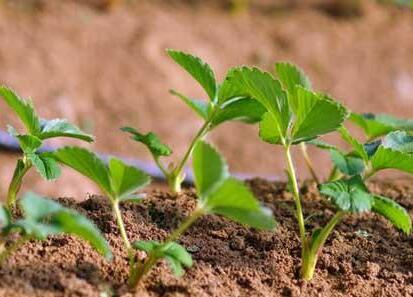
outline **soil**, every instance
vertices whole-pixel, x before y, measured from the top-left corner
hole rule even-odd
[[[308,283],[298,280],[300,246],[297,235],[297,226],[291,210],[293,206],[291,195],[285,190],[285,184],[255,179],[248,182],[252,189],[265,205],[272,208],[280,225],[275,232],[260,232],[247,228],[218,216],[206,216],[198,220],[180,241],[191,251],[194,259],[194,266],[181,278],[173,278],[165,263],[160,262],[145,280],[136,295],[125,292],[125,281],[127,276],[126,255],[108,204],[103,197],[92,196],[81,202],[63,198],[59,201],[85,214],[94,221],[104,233],[111,245],[115,256],[112,263],[108,263],[82,242],[72,237],[53,237],[44,242],[32,242],[25,245],[8,260],[0,270],[0,296],[14,297],[35,296],[111,296],[111,292],[123,297],[140,296],[221,296],[318,296],[413,296],[413,238],[396,231],[388,222],[374,214],[349,215],[338,226],[326,243],[318,263],[314,280]],[[128,234],[132,239],[149,239],[162,240],[195,206],[194,190],[188,189],[176,199],[164,192],[152,191],[147,200],[140,204],[123,204],[122,211]],[[306,215],[317,214],[308,221],[308,227],[313,228],[325,223],[334,211],[318,194],[315,184],[308,182],[302,187]],[[413,215],[413,187],[410,182],[379,183],[374,182],[369,185],[372,191],[391,197],[401,204]]]
[[[287,60],[296,63],[309,74],[315,89],[326,91],[349,106],[352,110],[362,112],[387,112],[403,117],[410,117],[413,103],[413,14],[411,10],[380,4],[375,0],[251,0],[251,10],[237,13],[228,9],[229,0],[175,0],[171,1],[149,0],[132,1],[84,0],[2,0],[0,4],[0,83],[11,86],[23,96],[32,97],[42,117],[65,117],[97,135],[96,143],[90,147],[101,152],[146,159],[151,159],[145,148],[132,142],[117,129],[124,125],[134,126],[144,131],[154,130],[174,149],[173,161],[180,158],[201,122],[185,105],[167,92],[174,88],[189,96],[206,98],[197,84],[166,56],[164,49],[170,47],[188,51],[200,56],[214,68],[220,80],[228,67],[241,64],[255,65],[272,71],[274,61]],[[237,123],[224,124],[211,134],[210,138],[227,157],[233,171],[262,176],[280,176],[284,167],[282,154],[275,146],[259,142],[257,128]],[[44,182],[34,173],[25,180],[24,188],[55,196],[55,189],[60,189],[60,195],[82,197],[85,192],[95,192],[95,188],[76,174],[67,171],[56,183]],[[8,183],[12,175],[15,159],[0,154],[0,185]],[[324,152],[310,148],[310,152],[321,172],[327,175],[328,159]],[[5,129],[7,123],[16,123],[13,115],[1,101],[0,127]],[[348,3],[360,2],[358,9],[330,5],[334,2]],[[303,178],[309,177],[298,154],[297,163]],[[108,10],[101,10],[109,2],[120,4]],[[67,140],[54,143],[59,145],[66,144]]]

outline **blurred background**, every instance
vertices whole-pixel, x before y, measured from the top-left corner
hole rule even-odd
[[[254,65],[271,71],[275,61],[288,60],[302,67],[312,80],[315,89],[329,93],[356,112],[384,112],[407,118],[413,117],[413,13],[411,1],[341,0],[131,0],[0,0],[0,83],[12,87],[23,97],[31,97],[41,117],[65,117],[96,136],[96,142],[88,147],[102,153],[152,160],[144,148],[128,139],[118,128],[124,125],[131,125],[143,131],[154,131],[174,149],[172,159],[181,157],[191,138],[201,124],[196,115],[167,91],[172,88],[192,97],[205,98],[203,91],[192,79],[166,56],[165,48],[174,48],[198,55],[212,66],[218,78],[222,79],[228,67],[241,64]],[[251,175],[283,179],[283,157],[278,148],[258,141],[257,127],[238,123],[226,123],[208,137],[225,155],[232,171]],[[55,182],[43,181],[33,169],[24,182],[24,188],[54,196],[73,196],[80,199],[97,190],[86,179],[69,170],[65,170],[63,176]],[[4,197],[15,166],[17,155],[0,152],[0,194]],[[327,153],[309,148],[317,168],[323,174],[327,174],[330,163]],[[5,130],[7,122],[18,126],[14,116],[4,103],[0,101],[0,129]],[[297,164],[302,179],[309,177],[298,151]],[[63,140],[52,145],[85,144]]]

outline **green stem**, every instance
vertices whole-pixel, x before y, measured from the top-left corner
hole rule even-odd
[[[289,145],[288,144],[285,148],[285,152],[287,163],[287,170],[289,174],[292,186],[293,194],[294,199],[296,208],[296,217],[298,221],[300,236],[301,242],[304,249],[307,243],[305,225],[300,196],[297,178],[294,166],[292,159]]]
[[[169,178],[169,174],[160,161],[158,156],[153,156],[154,159],[156,164],[161,171],[167,180]]]
[[[138,285],[142,279],[151,269],[157,262],[161,257],[159,252],[155,250],[149,254],[149,256],[141,265],[137,264],[137,266],[134,270],[134,273],[130,275],[128,283],[130,288],[135,289]],[[161,247],[163,247],[174,241],[178,240],[180,236],[184,234],[189,227],[200,217],[205,213],[203,208],[198,207],[186,220],[165,239]]]
[[[12,179],[12,180],[9,186],[7,196],[7,205],[9,209],[9,210],[13,208],[16,202],[17,195],[20,189],[22,184],[23,178],[28,171],[31,167],[32,166],[30,162],[26,161],[26,159],[20,159],[17,163]]]
[[[185,154],[177,166],[169,175],[168,183],[172,192],[175,193],[179,193],[181,190],[181,185],[184,178],[182,172],[184,167],[191,155],[198,140],[202,139],[208,131],[210,126],[213,115],[207,120],[199,130],[192,140]]]
[[[318,184],[320,184],[318,177],[314,169],[314,167],[311,159],[308,154],[306,145],[303,141],[300,145],[301,151],[307,166],[314,181]]]
[[[118,227],[120,231],[121,237],[124,243],[124,245],[128,252],[131,250],[131,245],[125,229],[125,228],[121,213],[118,200],[112,200],[112,207],[116,220]]]
[[[30,240],[26,237],[21,237],[21,238],[14,242],[11,246],[7,247],[5,247],[5,244],[2,244],[0,251],[0,265],[14,252],[19,248],[28,240]]]
[[[304,280],[308,281],[312,279],[317,261],[319,253],[324,245],[324,244],[328,237],[335,227],[341,220],[346,213],[342,211],[339,211],[333,216],[327,224],[314,239],[314,241],[311,241],[311,244],[303,256],[301,270],[301,276]]]

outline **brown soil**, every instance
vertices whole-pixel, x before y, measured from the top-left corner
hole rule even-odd
[[[169,1],[153,0],[127,1],[111,10],[103,11],[99,9],[107,0],[2,0],[0,4],[0,83],[11,86],[24,96],[31,96],[43,117],[65,117],[96,134],[97,140],[93,148],[103,152],[149,159],[149,154],[118,131],[119,127],[126,124],[157,132],[175,151],[173,158],[180,158],[192,136],[201,124],[199,119],[182,103],[167,92],[172,87],[192,97],[204,97],[202,89],[167,57],[164,48],[172,47],[197,54],[211,64],[221,79],[228,67],[241,64],[257,65],[271,71],[275,60],[289,60],[301,66],[310,76],[316,89],[327,91],[356,111],[386,112],[405,117],[411,116],[413,101],[413,12],[379,4],[374,0],[361,0],[361,11],[345,13],[340,18],[336,8],[322,3],[331,3],[331,0],[251,0],[251,10],[245,13],[231,14],[224,4],[230,0],[177,0]],[[256,128],[232,122],[219,128],[211,136],[211,140],[225,153],[233,170],[263,176],[280,175],[284,167],[281,153],[276,147],[259,142]],[[29,188],[45,194],[56,195],[55,188],[61,189],[61,194],[80,198],[86,191],[94,192],[94,188],[76,174],[67,173],[55,183],[44,182],[34,173],[24,183]],[[8,156],[0,156],[0,180],[6,182],[10,180],[15,161]],[[324,153],[311,148],[310,152],[322,173],[326,173],[328,159]],[[13,116],[0,101],[0,127],[5,129],[6,123],[15,123]],[[302,160],[298,158],[297,167],[304,169]],[[343,4],[355,0],[340,0]]]
[[[188,270],[183,278],[177,279],[171,275],[165,263],[159,264],[146,279],[136,296],[316,296],[413,296],[413,238],[399,233],[383,219],[373,214],[348,216],[337,228],[327,242],[319,261],[314,280],[308,284],[297,279],[300,249],[295,222],[291,209],[293,205],[290,194],[285,191],[285,184],[268,182],[257,179],[250,182],[253,190],[266,205],[272,208],[279,222],[279,228],[274,232],[258,232],[244,227],[217,216],[208,216],[200,219],[180,241],[192,252],[195,262],[194,267]],[[54,237],[44,242],[34,242],[26,244],[7,261],[0,270],[0,296],[14,297],[33,296],[111,296],[100,293],[112,291],[122,296],[134,296],[124,292],[124,284],[127,276],[126,257],[110,210],[103,197],[93,196],[78,204],[71,199],[59,199],[64,203],[86,214],[97,223],[111,244],[115,255],[113,263],[107,263],[86,245],[71,237]],[[194,193],[189,189],[176,200],[166,193],[154,191],[143,204],[124,204],[122,210],[129,236],[133,239],[161,239],[185,217],[195,205]],[[310,220],[309,227],[315,227],[324,223],[334,212],[317,193],[314,184],[308,183],[303,187],[306,215],[313,213],[318,214]],[[370,184],[372,190],[397,200],[413,214],[413,188],[411,183],[397,182],[389,184]]]

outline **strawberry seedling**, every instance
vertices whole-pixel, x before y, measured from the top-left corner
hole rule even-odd
[[[136,287],[142,279],[160,259],[165,259],[176,276],[181,276],[184,272],[184,267],[188,267],[192,266],[192,257],[183,246],[176,242],[190,227],[193,223],[203,215],[212,214],[218,214],[240,223],[259,229],[265,229],[270,230],[275,228],[275,223],[270,210],[260,205],[248,188],[241,182],[229,176],[227,166],[225,162],[218,152],[207,143],[199,140],[194,147],[193,160],[193,169],[195,180],[195,185],[198,201],[196,208],[186,220],[162,242],[154,241],[136,241],[132,245],[135,249],[145,251],[148,255],[144,262],[135,264],[136,268],[131,270],[135,273],[130,275],[129,283],[132,288]]]
[[[143,134],[131,127],[126,127],[122,128],[123,131],[131,133],[133,140],[140,142],[147,146],[155,161],[167,180],[171,190],[175,193],[181,191],[181,185],[186,176],[183,171],[186,164],[190,158],[197,141],[204,138],[208,132],[225,122],[229,121],[238,120],[247,123],[257,123],[266,109],[257,101],[250,100],[245,96],[238,96],[239,92],[230,85],[226,79],[222,84],[218,84],[213,71],[210,66],[197,57],[183,52],[172,50],[168,50],[169,56],[187,72],[202,86],[208,97],[209,101],[193,99],[186,96],[173,90],[170,92],[179,98],[186,104],[203,120],[203,124],[193,138],[189,146],[181,160],[176,164],[170,164],[167,168],[160,160],[161,157],[171,155],[172,151],[167,145],[163,144],[155,134],[151,132]]]
[[[135,253],[131,244],[125,228],[119,205],[123,201],[138,202],[142,199],[142,195],[137,195],[135,192],[150,183],[150,177],[142,171],[134,167],[127,165],[119,159],[111,158],[107,165],[95,154],[85,149],[76,147],[64,147],[53,152],[52,156],[58,161],[75,170],[95,183],[108,198],[112,208],[120,233],[125,248],[128,254],[130,265],[133,269],[135,260]]]
[[[21,134],[14,128],[10,126],[8,128],[9,133],[16,138],[19,143],[24,156],[18,160],[8,191],[7,198],[7,204],[9,208],[14,206],[18,192],[21,186],[23,178],[28,171],[34,166],[42,177],[48,180],[53,180],[59,177],[60,173],[60,169],[58,163],[46,153],[39,152],[44,140],[57,137],[65,137],[74,138],[89,142],[93,142],[93,137],[81,131],[80,129],[63,119],[56,119],[48,120],[40,119],[35,110],[31,101],[22,99],[10,89],[4,86],[0,88],[0,96],[4,101],[16,114],[25,128],[25,132]]]
[[[242,67],[233,71],[229,81],[236,89],[241,91],[240,95],[250,97],[260,102],[267,110],[260,123],[260,138],[266,142],[283,146],[287,165],[287,172],[294,199],[301,243],[301,277],[305,280],[312,280],[318,256],[326,240],[336,226],[346,214],[356,212],[373,211],[387,218],[397,227],[407,233],[411,232],[411,223],[409,215],[402,207],[390,199],[369,193],[360,174],[353,175],[349,178],[321,185],[320,192],[328,196],[337,209],[335,214],[324,227],[314,230],[310,236],[306,229],[296,171],[291,154],[291,147],[304,142],[313,141],[318,137],[338,129],[347,137],[347,141],[354,145],[354,150],[367,159],[371,158],[371,171],[365,176],[368,177],[379,170],[386,168],[394,168],[408,172],[413,170],[411,155],[407,152],[410,148],[406,143],[412,140],[406,134],[393,136],[376,148],[365,148],[341,127],[348,114],[346,108],[326,95],[312,92],[304,87],[302,82],[305,78],[293,65],[283,63],[275,65],[279,80],[275,79],[271,74],[255,68]],[[327,146],[328,144],[318,143]]]
[[[63,207],[58,203],[38,196],[32,193],[28,193],[21,199],[19,203],[23,213],[23,217],[19,219],[13,220],[9,211],[6,207],[0,207],[0,264],[6,260],[11,254],[29,240],[45,240],[49,235],[66,234],[76,236],[88,242],[91,246],[108,259],[112,256],[107,242],[94,224],[85,217],[73,210]],[[10,237],[16,234],[20,237],[9,245]]]

